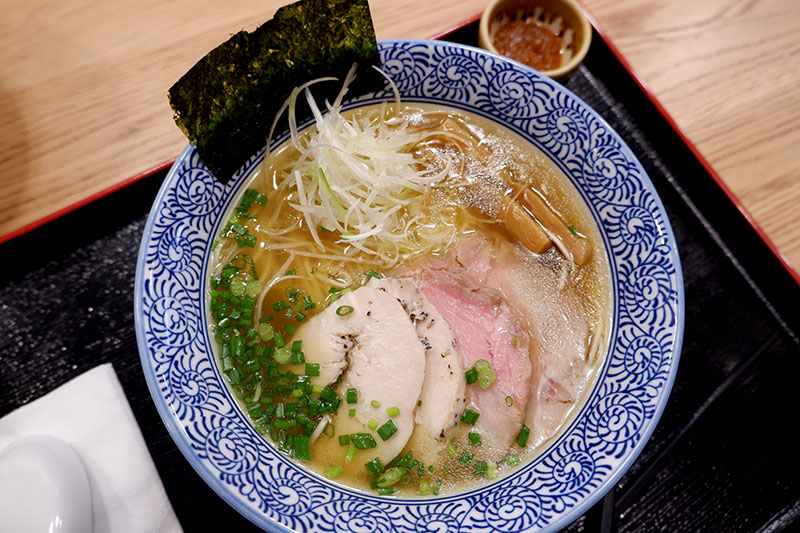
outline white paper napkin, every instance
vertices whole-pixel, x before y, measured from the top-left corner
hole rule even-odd
[[[104,364],[85,373],[44,396],[22,407],[0,419],[0,451],[20,437],[31,435],[50,435],[61,439],[73,447],[85,465],[92,494],[94,532],[180,532],[181,528],[167,497],[133,414],[111,364]]]

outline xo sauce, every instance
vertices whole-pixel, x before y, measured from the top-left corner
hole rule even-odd
[[[509,20],[498,27],[493,36],[492,43],[499,53],[529,66],[537,70],[552,70],[561,66],[562,58],[562,38],[554,33],[551,29],[535,21],[529,20]]]

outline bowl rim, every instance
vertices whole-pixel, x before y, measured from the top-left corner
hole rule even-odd
[[[567,63],[562,65],[555,69],[538,71],[547,76],[560,81],[566,80],[573,71],[582,63],[590,48],[592,37],[592,26],[581,5],[575,0],[550,0],[550,2],[562,4],[575,15],[579,22],[581,31],[584,37],[579,47]],[[499,9],[506,3],[526,3],[522,0],[492,0],[482,13],[479,22],[479,42],[481,47],[495,54],[502,55],[493,44],[489,29],[490,24]],[[527,0],[528,3],[536,4],[536,0]]]
[[[662,385],[660,399],[635,445],[625,453],[624,459],[613,468],[613,473],[574,506],[538,531],[548,531],[563,528],[593,505],[610,490],[638,456],[648,441],[664,410],[672,388],[679,363],[684,332],[685,302],[681,264],[674,235],[661,202],[649,177],[627,145],[604,119],[579,98],[559,84],[547,80],[553,90],[564,94],[581,106],[619,142],[620,150],[642,170],[640,179],[645,189],[650,192],[662,218],[660,229],[668,244],[670,256],[673,260],[675,285],[674,307],[675,317],[671,347],[671,363]],[[170,435],[187,460],[204,481],[226,502],[256,525],[278,531],[294,531],[263,513],[243,504],[220,479],[203,464],[187,441],[184,429],[178,425],[174,411],[169,407],[153,374],[148,371],[150,351],[146,343],[143,319],[143,299],[145,264],[156,219],[152,211],[146,223],[139,249],[134,290],[134,313],[137,342],[147,384],[156,407]],[[443,49],[452,48],[479,54],[494,55],[482,49],[450,42],[414,39],[379,40],[382,47],[399,46],[419,46]],[[196,150],[189,144],[183,150],[168,173],[153,203],[154,209],[162,204],[170,190],[181,166]],[[597,382],[587,394],[587,398],[571,422],[560,430],[559,435],[540,455],[544,455],[564,437],[585,413],[588,408],[588,400],[606,374],[611,357],[609,353],[598,375]],[[494,482],[466,492],[444,497],[421,500],[399,500],[408,503],[416,503],[456,501],[474,492],[489,491]],[[358,491],[350,490],[365,500],[386,501]],[[514,63],[535,74],[534,70],[499,55],[502,61]],[[221,204],[228,205],[236,195],[235,191],[231,196],[220,199]],[[610,253],[611,249],[603,235],[606,252]],[[516,472],[499,479],[514,477]],[[205,265],[201,277],[204,281]],[[612,293],[615,282],[612,278]],[[292,463],[291,459],[281,458]],[[540,460],[534,457],[531,462]]]

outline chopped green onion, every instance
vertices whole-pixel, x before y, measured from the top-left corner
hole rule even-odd
[[[479,372],[486,370],[491,368],[490,365],[489,361],[484,359],[481,359],[477,360],[474,366],[475,370]]]
[[[384,468],[379,458],[375,456],[375,458],[366,463],[365,466],[369,473],[373,475],[379,474],[383,472]]]
[[[493,370],[489,369],[484,371],[479,371],[478,376],[478,384],[481,390],[486,390],[496,381],[496,376]]]
[[[247,188],[243,194],[242,198],[239,204],[236,208],[238,212],[244,213],[252,207],[253,203],[260,200],[260,196],[264,196],[254,189]]]
[[[416,494],[423,495],[427,495],[432,493],[433,489],[432,483],[425,479],[421,479],[419,482],[419,486]]]
[[[234,335],[231,339],[230,344],[231,348],[230,349],[233,357],[241,357],[244,353],[244,342],[241,335]]]
[[[288,364],[291,362],[292,354],[288,347],[284,346],[273,351],[273,358],[277,363],[282,364]]]
[[[400,411],[398,407],[397,406],[394,406],[390,407],[386,410],[387,414],[391,417],[395,417],[399,415]]]
[[[474,367],[465,372],[465,376],[466,382],[468,385],[474,383],[476,380],[477,382],[478,374],[477,370]]]
[[[350,436],[349,434],[339,435],[338,439],[341,446],[346,446],[350,444]]]
[[[250,415],[251,419],[256,420],[262,417],[265,414],[261,410],[260,403],[251,403],[246,406],[249,415]]]
[[[327,402],[333,402],[337,398],[337,394],[334,390],[329,388],[325,388],[320,395],[321,399]]]
[[[578,234],[578,232],[575,226],[574,225],[570,225],[566,228],[574,235],[577,236]]]
[[[506,465],[510,466],[514,466],[520,462],[520,460],[519,456],[515,455],[511,455],[507,457],[506,457],[505,461]]]
[[[237,368],[234,368],[227,374],[231,385],[238,385],[244,378],[244,374]]]
[[[357,397],[357,390],[354,388],[349,388],[346,392],[346,400],[348,404],[356,404],[358,400]]]
[[[520,432],[517,439],[517,444],[521,447],[526,447],[530,433],[530,428],[523,424]]]
[[[273,338],[275,332],[273,327],[268,323],[264,322],[259,324],[257,330],[258,334],[262,341],[267,341]]]
[[[473,453],[467,450],[464,450],[458,460],[459,463],[463,465],[467,466],[471,463],[474,456]]]
[[[481,476],[485,475],[488,471],[488,464],[484,461],[475,461],[473,466],[474,470],[473,471],[476,476]]]
[[[385,487],[383,488],[379,488],[377,492],[378,492],[379,495],[391,495],[395,492],[395,488],[393,487]]]
[[[370,269],[365,273],[368,279],[371,278],[379,279],[383,278],[383,275],[379,273],[374,270]]]
[[[336,314],[339,316],[344,316],[348,315],[353,312],[354,308],[352,306],[346,305],[344,306],[339,306],[336,310]]]
[[[469,425],[474,426],[480,415],[476,412],[469,409],[465,409],[460,419],[463,422]]]
[[[398,429],[392,420],[388,420],[387,422],[383,424],[380,428],[377,429],[377,432],[381,438],[385,441],[391,437],[392,435],[396,433]]]
[[[343,468],[339,465],[334,465],[324,471],[324,475],[329,479],[333,479],[337,477],[343,473]]]
[[[507,406],[508,407],[512,407],[514,402],[513,401],[513,397],[511,396],[506,396],[505,399],[505,403]]]
[[[310,447],[310,440],[308,436],[302,435],[294,435],[294,449],[295,455],[298,459],[307,461],[311,459]]]
[[[355,433],[351,435],[352,444],[358,449],[369,449],[378,446],[374,439],[370,434],[366,433]]]
[[[372,400],[371,403],[372,406],[376,408],[379,408],[381,404],[380,403],[380,402],[376,400]]]
[[[320,365],[317,363],[305,363],[305,374],[308,376],[313,376],[315,377],[320,375]]]
[[[280,333],[276,332],[273,336],[273,339],[276,347],[278,348],[282,348],[284,346],[284,342],[282,337]]]
[[[406,473],[406,469],[401,467],[394,467],[386,470],[383,474],[382,478],[377,481],[376,483],[379,488],[384,488],[389,487],[397,483]]]
[[[253,299],[257,297],[261,292],[262,288],[260,284],[257,280],[253,280],[248,282],[245,288],[245,293],[249,298]]]
[[[481,445],[482,443],[482,439],[480,433],[471,432],[469,433],[468,434],[468,438],[471,444],[476,445]]]
[[[350,463],[352,462],[356,454],[356,447],[352,444],[350,444],[347,449],[345,453],[345,462],[349,464]]]
[[[453,442],[452,442],[448,445],[447,450],[448,454],[454,459],[458,457],[458,454],[455,447]]]
[[[350,410],[349,408],[349,417],[355,417],[356,415],[356,410],[355,408],[351,408]]]
[[[378,421],[373,418],[371,418],[368,423],[368,425],[369,429],[374,430],[378,427]]]

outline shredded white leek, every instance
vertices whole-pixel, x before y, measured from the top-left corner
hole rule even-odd
[[[608,319],[606,313],[600,313],[598,322],[590,333],[591,335],[591,342],[586,354],[586,362],[590,365],[594,365],[599,359],[601,355],[600,351],[606,346],[606,337],[607,321]]]
[[[410,207],[450,174],[452,168],[430,168],[411,153],[423,136],[418,128],[410,127],[410,119],[396,112],[399,103],[399,93],[389,77],[381,71],[395,91],[395,106],[389,103],[381,107],[381,112],[342,114],[342,101],[355,72],[352,68],[333,104],[325,103],[325,113],[312,97],[309,86],[329,78],[314,80],[294,90],[282,109],[287,112],[291,142],[299,155],[276,179],[275,188],[295,191],[287,205],[298,214],[321,254],[330,253],[322,237],[324,231],[334,232],[336,244],[345,245],[345,255],[363,254],[375,257],[386,266],[422,251],[408,249],[409,235],[415,232],[415,211]],[[311,109],[313,124],[302,134],[294,116],[297,99],[302,92]]]
[[[311,434],[309,439],[312,444],[316,441],[326,428],[330,421],[329,415],[325,415],[318,423],[312,434]]]
[[[268,284],[264,286],[256,301],[256,312],[253,317],[254,322],[254,326],[257,325],[257,318],[262,316],[262,308],[265,296],[285,275],[280,273],[286,272],[290,264],[294,261],[295,255],[294,253],[290,253],[290,255],[280,268],[276,272],[276,274]]]

